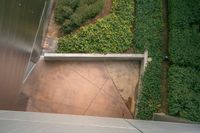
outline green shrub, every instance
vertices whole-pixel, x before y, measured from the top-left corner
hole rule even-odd
[[[94,4],[97,0],[81,0],[79,4],[80,6],[83,5],[87,4],[88,5]]]
[[[200,72],[195,70],[196,69],[189,68],[185,68],[173,65],[173,66],[170,67],[169,74],[169,114],[175,116],[185,118],[194,121],[198,121],[200,122],[200,77]]]
[[[133,1],[135,0],[130,1],[132,0],[124,0],[126,1],[120,0],[113,0],[113,5],[112,9],[113,7],[112,11],[115,15],[123,19],[124,20],[125,20],[131,24],[134,22],[134,15],[133,17],[134,11],[134,3]]]
[[[83,28],[77,33],[70,35],[64,37],[59,39],[58,48],[58,52],[62,52],[62,53],[66,52],[83,53],[95,53],[93,52],[102,53],[110,53],[119,52],[121,53],[125,51],[131,47],[132,41],[132,33],[129,28],[129,26],[124,26],[126,25],[122,23],[117,16],[113,15],[101,20],[100,20],[94,25],[90,25],[89,27]]]
[[[61,5],[57,6],[57,7],[55,11],[55,20],[58,24],[62,24],[65,20],[71,18],[69,17],[73,14],[73,10],[68,6]]]
[[[78,27],[78,26],[72,23],[71,22],[69,19],[66,19],[64,23],[63,22],[61,29],[62,27],[62,32],[63,30],[65,34],[71,33],[72,31]]]
[[[93,5],[92,3],[88,8],[87,18],[86,16],[87,20],[88,18],[92,18],[96,16],[103,7],[104,3],[104,0],[100,0],[96,1]]]
[[[194,0],[190,1],[186,0],[185,1],[181,0],[169,0],[169,17],[170,27],[173,28],[179,28],[184,29],[184,28],[196,23],[200,24],[200,4],[199,0]]]
[[[82,26],[81,25],[84,20],[83,19],[83,15],[78,13],[74,13],[71,17],[71,22],[76,25],[78,26]],[[83,12],[83,14],[84,14],[84,13]]]
[[[200,80],[200,35],[199,31],[200,23],[200,1],[198,0],[187,1],[177,0],[169,0],[169,16],[170,28],[169,49],[171,61],[172,66],[170,67],[169,76],[169,113],[172,115],[185,118],[194,121],[200,121]]]
[[[102,9],[104,4],[104,0],[58,0],[55,11],[55,19],[56,23],[62,26],[61,30],[66,34],[71,32],[79,27],[85,22],[89,19],[94,18]]]
[[[71,21],[75,24],[79,26],[81,26],[81,24],[87,20],[92,18],[96,16],[102,8],[103,4],[103,1],[101,0],[99,0],[94,3],[90,5],[84,4],[81,5],[83,6],[78,7],[74,13],[71,17]]]
[[[170,49],[169,47],[172,63],[174,64],[187,67],[188,66],[198,69],[200,68],[200,35],[199,31],[200,21],[200,4],[199,0],[194,0],[191,2],[187,1],[175,0],[169,0],[169,10],[170,30],[170,38],[169,43]]]
[[[142,84],[141,91],[139,95],[139,103],[137,106],[138,109],[137,118],[142,119],[152,119],[152,117],[153,113],[158,112],[161,106],[161,102],[160,89],[161,85],[160,80],[161,76],[161,72],[160,67],[161,69],[161,62],[159,58],[157,61],[153,61],[153,62],[149,64],[142,79]],[[157,59],[155,58],[154,58],[155,60]]]
[[[175,65],[185,66],[185,67],[189,66],[194,68],[200,70],[200,34],[198,30],[193,28],[188,28],[188,29],[181,30],[183,29],[175,29],[171,30],[170,35],[170,40],[169,42],[171,59],[172,63],[177,64]]]
[[[66,6],[70,7],[74,10],[77,8],[80,2],[80,0],[58,0],[56,7],[57,8],[58,7],[59,9],[59,6]]]
[[[162,46],[162,33],[163,29],[162,16],[162,8],[161,6],[162,4],[160,0],[136,0],[137,5],[136,6],[136,10],[135,31],[135,47],[138,52],[143,52],[146,48],[149,52],[149,57],[152,58],[152,62],[148,64],[148,66],[142,79],[142,85],[139,96],[137,108],[138,108],[137,118],[142,119],[152,119],[153,113],[158,112],[159,112],[161,104],[161,68],[162,54],[161,50]]]
[[[67,35],[59,39],[57,52],[65,53],[122,53],[133,47],[132,41],[133,39],[133,34],[131,31],[133,18],[132,13],[133,15],[133,2],[132,0],[128,0],[125,2],[121,2],[121,0],[113,0],[113,6],[112,13],[106,17],[97,21],[95,24],[92,24],[85,27],[82,27],[79,32],[73,34]],[[123,16],[126,15],[131,13],[131,16],[125,17]],[[121,10],[121,14],[120,15],[118,14],[119,10]],[[119,7],[121,8],[116,8]],[[116,14],[114,13],[117,12]],[[131,18],[132,15],[132,20]]]

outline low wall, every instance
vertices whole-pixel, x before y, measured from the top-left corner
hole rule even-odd
[[[144,54],[91,54],[73,53],[66,54],[64,53],[44,53],[43,58],[44,56],[44,60],[83,60],[90,61],[107,60],[130,60],[141,61],[141,74],[142,76],[144,72],[147,65],[148,53],[148,51],[145,51]]]

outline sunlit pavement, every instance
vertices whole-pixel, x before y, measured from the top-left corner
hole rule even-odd
[[[23,88],[23,92],[28,95],[29,99],[27,107],[27,111],[45,112],[56,113],[70,114],[81,115],[102,116],[111,117],[132,118],[135,110],[136,94],[136,90],[138,86],[139,72],[140,65],[139,62],[127,61],[60,61],[48,61],[40,60],[31,74]]]

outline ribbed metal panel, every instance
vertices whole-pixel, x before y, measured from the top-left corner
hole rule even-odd
[[[47,7],[45,7],[45,3],[48,3],[49,0],[0,0],[0,109],[12,109],[20,90],[27,66],[28,66],[29,61],[32,61],[32,58],[37,59],[40,53],[40,45],[42,40],[43,28],[43,22],[45,18],[41,19],[42,13],[46,12]],[[35,53],[32,54],[33,48]],[[38,60],[34,60],[35,63]],[[41,21],[41,25],[39,25]]]

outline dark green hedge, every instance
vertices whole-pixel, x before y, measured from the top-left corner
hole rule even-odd
[[[169,74],[169,114],[180,117],[188,119],[194,121],[199,121],[200,123],[200,72],[195,70],[195,69],[176,66],[174,65],[170,67]]]
[[[169,17],[170,27],[173,28],[185,29],[187,27],[191,27],[191,26],[196,24],[200,24],[200,1],[198,0],[168,0],[169,6]]]
[[[137,118],[142,119],[151,119],[153,114],[154,113],[159,111],[161,104],[161,68],[162,54],[161,49],[163,44],[162,41],[163,38],[162,33],[163,29],[162,12],[162,1],[160,0],[136,0],[136,10],[135,31],[135,48],[136,48],[138,52],[144,52],[145,49],[147,49],[149,53],[149,57],[153,60],[149,63],[145,73],[142,80],[142,86],[139,97],[138,109]]]
[[[184,66],[190,66],[195,68],[198,69],[200,68],[200,21],[200,1],[198,0],[187,1],[177,0],[169,0],[169,13],[170,33],[170,40],[169,42],[171,59],[173,63],[177,65]]]
[[[185,118],[194,121],[200,121],[200,1],[198,0],[185,1],[179,0],[169,0],[169,18],[170,28],[169,49],[171,62],[172,66],[170,67],[169,76],[169,114],[176,116]]]
[[[55,11],[55,20],[60,26],[61,24],[61,30],[65,33],[69,33],[73,31],[74,29],[78,28],[85,22],[89,19],[94,18],[102,9],[104,4],[104,0],[58,0]]]
[[[192,67],[196,69],[200,70],[200,34],[197,28],[193,27],[194,28],[190,28],[180,29],[176,28],[172,29],[170,33],[170,39],[169,43],[170,49],[171,62],[177,65],[182,66],[188,67],[186,66]]]
[[[153,62],[149,64],[146,70],[142,80],[142,86],[141,91],[139,97],[139,102],[137,106],[138,108],[137,118],[140,119],[152,119],[152,117],[153,113],[158,112],[161,106],[161,97],[160,93],[161,85],[161,62],[160,58],[153,58],[154,60],[158,60],[156,61],[151,61]]]

